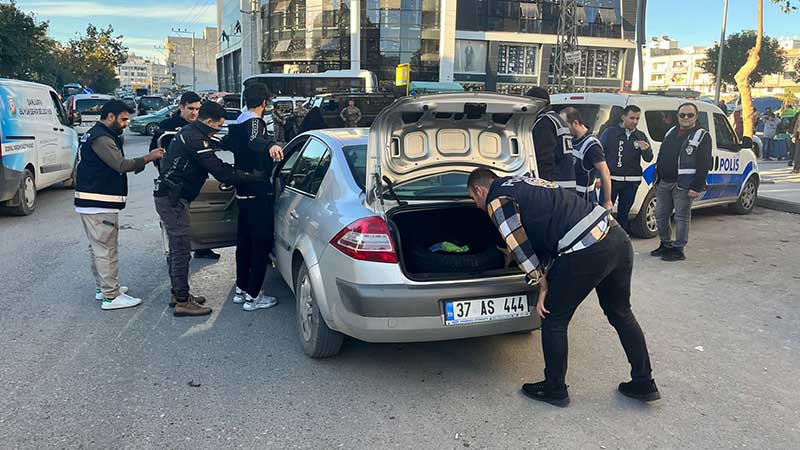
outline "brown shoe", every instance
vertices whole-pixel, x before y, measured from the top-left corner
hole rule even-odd
[[[190,298],[194,299],[195,303],[202,305],[206,302],[206,298],[202,296],[195,296],[191,294],[188,294]],[[176,296],[172,293],[171,299],[169,305],[170,308],[174,308],[176,306],[177,300]]]
[[[190,295],[188,299],[185,302],[177,301],[173,314],[175,317],[192,316],[203,316],[208,315],[212,312],[212,308],[202,306],[196,301],[194,297]]]

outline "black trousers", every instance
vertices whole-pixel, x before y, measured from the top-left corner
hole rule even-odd
[[[564,385],[568,361],[568,326],[577,308],[592,289],[596,289],[600,304],[609,322],[616,330],[631,367],[631,376],[634,381],[649,381],[651,377],[651,365],[644,335],[631,309],[630,301],[631,279],[633,264],[633,252],[629,237],[616,223],[604,239],[588,248],[558,257],[547,277],[548,291],[544,304],[550,312],[542,322],[542,344],[545,363],[545,380],[556,385]]]
[[[617,207],[617,214],[614,216],[619,224],[624,230],[628,230],[629,214],[635,199],[640,182],[638,181],[616,181],[612,180],[611,202],[613,203],[619,200]]]
[[[237,278],[236,285],[253,297],[257,297],[261,290],[270,260],[269,254],[272,249],[274,242],[273,197],[259,197],[252,199],[243,199],[238,200],[239,213],[238,218],[236,256],[236,270]]]

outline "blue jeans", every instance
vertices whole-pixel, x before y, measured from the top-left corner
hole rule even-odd
[[[659,181],[656,187],[656,218],[661,241],[664,246],[679,249],[683,249],[688,242],[689,232],[689,226],[691,219],[691,211],[692,201],[688,196],[689,190],[679,187],[677,183],[670,183]],[[670,218],[674,210],[675,216],[675,239],[672,239],[672,228],[670,222]]]
[[[762,142],[763,146],[762,153],[762,159],[767,159],[771,156],[773,144],[773,138],[762,137]]]

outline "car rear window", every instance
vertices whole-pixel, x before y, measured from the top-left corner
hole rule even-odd
[[[160,98],[151,98],[143,97],[140,101],[141,104],[148,108],[154,109],[160,107],[164,105],[164,100]]]
[[[83,99],[75,101],[75,110],[82,114],[99,114],[102,107],[108,100],[104,99]]]
[[[367,145],[354,145],[352,146],[344,146],[342,149],[352,174],[356,182],[361,189],[365,189],[366,173]]]
[[[560,104],[552,106],[558,112],[569,106],[576,108],[580,113],[585,125],[589,127],[598,137],[607,127],[615,125],[619,123],[621,119],[623,108],[619,106],[613,105],[585,104]]]
[[[666,134],[672,127],[677,125],[677,111],[673,110],[652,110],[644,112],[647,124],[648,132],[652,140],[658,142],[662,142]],[[700,112],[698,118],[698,125],[708,131],[709,127],[708,114],[705,112]]]

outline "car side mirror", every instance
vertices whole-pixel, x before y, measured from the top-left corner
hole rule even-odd
[[[81,124],[82,120],[80,112],[76,111],[74,111],[70,113],[69,118],[69,125],[72,126],[76,126]]]
[[[740,149],[752,149],[753,147],[753,142],[751,137],[745,136],[741,139],[740,145]]]

